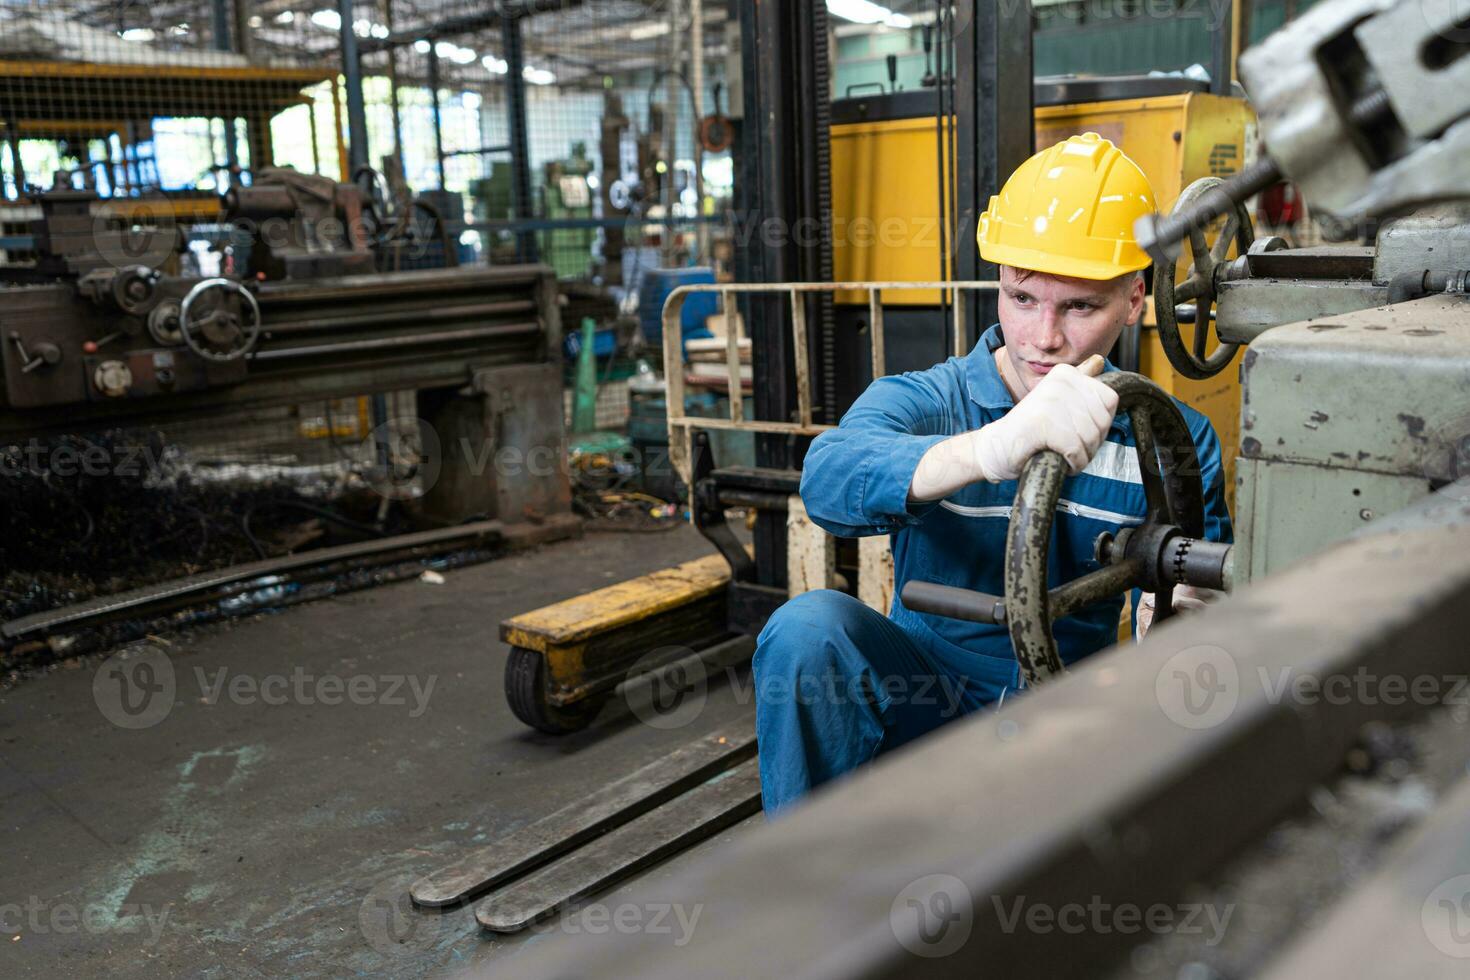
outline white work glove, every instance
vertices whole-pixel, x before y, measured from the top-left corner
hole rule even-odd
[[[1064,456],[1074,475],[1084,470],[1106,437],[1118,406],[1118,394],[1096,378],[1104,369],[1103,357],[1095,355],[1078,367],[1062,364],[1054,368],[1003,418],[932,447],[920,462],[911,484],[910,499],[917,501],[938,500],[967,485],[981,480],[996,483],[1017,479],[1025,463],[1040,450],[1051,449]]]
[[[1180,584],[1173,588],[1173,606],[1177,612],[1189,612],[1201,610],[1208,604],[1217,600],[1223,593],[1215,590],[1201,588]],[[1136,615],[1136,640],[1141,641],[1151,626],[1156,612],[1156,599],[1153,593],[1142,593]]]
[[[993,483],[1017,479],[1025,463],[1040,450],[1051,449],[1064,456],[1074,476],[1086,467],[1106,437],[1118,405],[1118,393],[1097,379],[1105,366],[1101,357],[1093,356],[1079,367],[1063,364],[1053,368],[1005,417],[978,430],[974,442],[975,459],[985,479]]]

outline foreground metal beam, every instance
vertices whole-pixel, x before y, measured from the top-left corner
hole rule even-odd
[[[1466,907],[1470,900],[1470,785],[1462,781],[1458,789],[1398,846],[1385,857],[1384,866],[1262,974],[1262,980],[1293,980],[1304,977],[1412,977],[1416,980],[1462,980],[1466,975],[1466,958],[1470,956],[1470,934],[1465,933]]]
[[[677,950],[668,934],[616,932],[560,938],[517,964],[520,976],[739,977],[1096,976],[1140,937],[1142,912],[1177,897],[1297,804],[1310,788],[1337,770],[1365,722],[1411,714],[1404,698],[1310,695],[1335,679],[1441,677],[1465,672],[1470,620],[1470,485],[1424,500],[1374,536],[1347,541],[1296,567],[1253,584],[1207,611],[1159,625],[1146,643],[1101,654],[1046,688],[950,727],[818,794],[811,802],[664,882],[650,882],[619,897],[626,904],[657,901],[700,911],[698,926]]]

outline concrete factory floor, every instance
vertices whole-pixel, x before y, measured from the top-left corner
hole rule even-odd
[[[112,722],[118,704],[94,658],[33,679],[0,697],[0,975],[7,977],[447,976],[465,972],[512,976],[517,955],[576,924],[569,921],[514,938],[486,938],[467,907],[436,915],[407,910],[406,887],[414,878],[565,804],[751,709],[730,685],[713,686],[705,710],[688,727],[664,731],[639,723],[619,704],[608,706],[590,731],[560,738],[536,734],[513,719],[502,695],[506,647],[498,641],[498,623],[510,615],[712,551],[691,529],[664,534],[598,534],[448,573],[442,586],[411,580],[167,639],[176,692],[161,721],[131,731]],[[758,816],[697,850],[756,827]],[[655,880],[690,857],[686,854],[650,873]]]

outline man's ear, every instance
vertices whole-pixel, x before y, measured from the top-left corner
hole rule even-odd
[[[1145,304],[1146,289],[1144,273],[1140,271],[1131,280],[1129,290],[1129,314],[1126,322],[1130,324],[1140,322]]]

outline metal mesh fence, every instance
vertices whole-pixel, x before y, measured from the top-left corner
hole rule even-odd
[[[652,268],[711,264],[722,256],[716,222],[733,190],[731,155],[699,145],[696,120],[730,103],[725,84],[731,7],[704,3],[702,58],[690,58],[689,1],[509,4],[391,0],[343,4],[313,0],[115,0],[0,0],[0,301],[54,281],[58,238],[38,228],[45,200],[71,193],[87,197],[90,226],[122,238],[91,241],[102,267],[142,265],[176,277],[252,276],[251,242],[236,234],[221,205],[228,191],[256,187],[271,167],[360,185],[371,198],[392,201],[420,195],[433,203],[446,235],[394,256],[390,268],[499,265],[526,260],[545,262],[567,285],[562,314],[572,334],[587,316],[598,326],[599,377],[613,385],[633,369],[637,333],[612,326],[631,311],[629,290]],[[414,392],[302,402],[122,427],[80,421],[65,434],[28,435],[13,425],[0,439],[0,621],[128,587],[295,550],[403,530],[408,517],[373,491],[374,472],[404,461],[384,454],[374,429],[413,427]],[[359,49],[367,163],[375,173],[354,172],[349,151],[354,108],[343,58],[344,17]],[[615,428],[627,402],[604,397],[597,422]],[[525,126],[512,124],[522,99]]]

